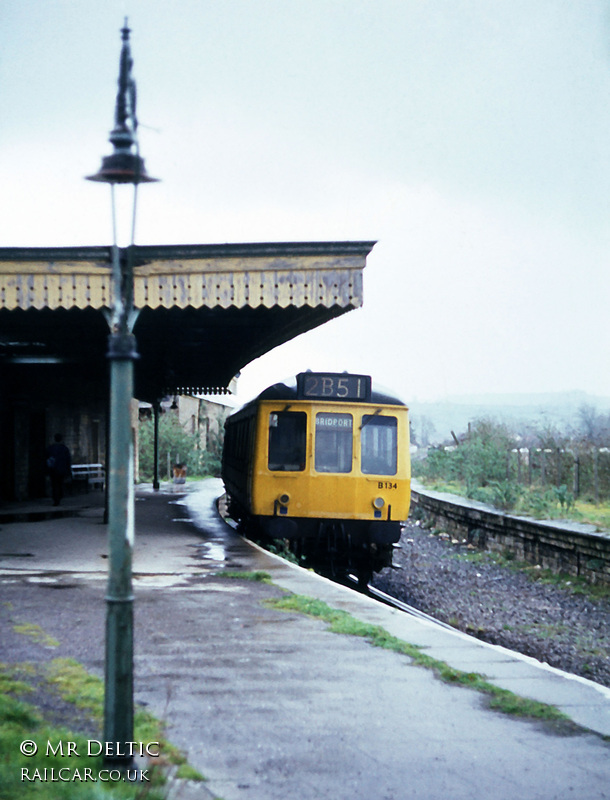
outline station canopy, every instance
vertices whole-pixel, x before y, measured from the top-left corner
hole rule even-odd
[[[366,259],[375,242],[339,242],[269,243],[132,247],[134,304],[137,314],[133,330],[137,340],[139,357],[135,369],[135,396],[151,403],[166,395],[230,392],[234,376],[249,362],[290,339],[362,304],[362,276]],[[0,248],[0,367],[9,372],[13,391],[34,391],[39,380],[49,380],[71,393],[77,389],[97,395],[107,384],[106,357],[109,313],[113,306],[112,249],[107,247],[82,248]]]

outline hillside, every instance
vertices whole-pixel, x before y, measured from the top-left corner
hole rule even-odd
[[[600,397],[579,391],[531,394],[524,393],[451,396],[440,402],[422,402],[414,401],[409,403],[413,436],[419,444],[435,444],[450,440],[452,431],[457,435],[466,431],[469,423],[478,419],[487,418],[521,428],[538,429],[553,426],[562,431],[567,431],[577,426],[579,410],[584,406],[593,407],[600,413],[610,413],[610,397]]]

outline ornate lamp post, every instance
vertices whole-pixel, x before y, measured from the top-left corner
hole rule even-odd
[[[108,762],[127,765],[132,761],[124,744],[133,741],[133,622],[132,555],[134,536],[134,459],[131,423],[131,403],[133,395],[133,364],[137,356],[136,341],[132,331],[135,320],[133,305],[133,248],[134,244],[137,190],[140,183],[155,181],[146,174],[143,160],[138,154],[135,82],[131,76],[132,62],[129,44],[130,31],[126,22],[121,30],[122,42],[114,127],[108,138],[115,148],[113,154],[103,158],[100,170],[87,179],[110,184],[111,188],[113,232],[112,262],[113,278],[113,307],[109,316],[110,329],[108,357],[110,361],[110,427],[108,489],[108,519],[109,573],[107,590],[104,741],[113,744],[106,756]],[[118,248],[115,187],[122,184],[133,187],[133,203],[130,244],[125,248]]]

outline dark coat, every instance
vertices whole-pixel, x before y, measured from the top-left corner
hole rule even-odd
[[[71,472],[71,457],[70,452],[66,445],[61,442],[55,442],[48,447],[46,452],[47,462],[47,467],[50,473],[54,473],[60,476],[67,477]]]

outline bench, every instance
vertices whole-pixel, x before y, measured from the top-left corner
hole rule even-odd
[[[87,491],[91,488],[103,490],[105,483],[105,470],[103,464],[74,464],[72,467],[72,478],[73,482],[87,481]]]

